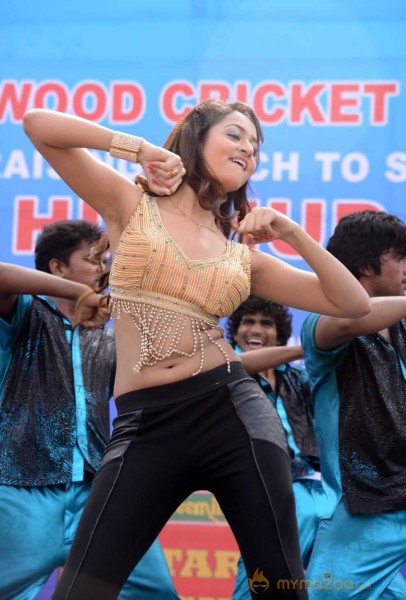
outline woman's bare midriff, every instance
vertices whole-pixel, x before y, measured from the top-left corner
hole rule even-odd
[[[135,325],[130,317],[123,314],[114,322],[117,353],[117,367],[114,391],[115,397],[134,390],[157,386],[175,382],[191,377],[199,369],[201,362],[201,352],[199,348],[193,357],[181,356],[175,353],[170,357],[164,359],[151,366],[143,366],[139,373],[134,372],[134,367],[139,359],[140,337]],[[207,335],[202,331],[204,359],[201,373],[226,364],[225,356],[218,346],[208,339]],[[208,333],[211,339],[216,341],[228,357],[229,361],[240,361],[239,357],[228,342],[222,337],[221,332],[215,329],[209,329]],[[191,332],[182,336],[179,349],[189,353],[193,347],[193,338]]]

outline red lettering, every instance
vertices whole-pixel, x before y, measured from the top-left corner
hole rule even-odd
[[[34,100],[34,108],[43,108],[48,107],[47,100],[47,96],[52,95],[56,96],[56,102],[53,108],[59,111],[66,112],[68,105],[68,100],[69,92],[62,83],[53,81],[54,82],[45,82],[40,84],[35,91]]]
[[[248,82],[240,81],[242,82],[237,82],[235,85],[235,99],[241,102],[249,103],[248,98],[249,83]]]
[[[359,112],[346,112],[345,109],[351,107],[359,108],[359,84],[342,83],[344,84],[334,84],[331,86],[330,107],[330,122],[336,124],[361,124],[361,116]],[[346,95],[352,93],[357,93],[357,95],[352,97]]]
[[[387,83],[371,83],[363,85],[365,94],[369,94],[372,96],[371,101],[371,105],[370,120],[371,124],[380,125],[387,123],[388,113],[388,96],[393,95],[397,95],[399,92],[398,82],[391,82]]]
[[[73,111],[79,116],[90,120],[97,121],[102,120],[106,113],[107,105],[107,92],[102,84],[94,82],[85,82],[75,87],[73,95]],[[86,100],[90,97],[92,100],[93,108],[86,108]]]
[[[28,108],[28,104],[30,99],[33,83],[25,81],[19,86],[14,80],[3,84],[0,88],[0,122],[4,122],[9,112],[12,123],[13,122],[21,121],[25,112]]]
[[[274,123],[273,124],[280,122],[284,118],[285,112],[285,108],[276,106],[271,110],[266,110],[266,103],[269,97],[273,97],[278,99],[285,98],[286,94],[285,88],[281,84],[275,83],[267,83],[260,86],[255,90],[253,98],[253,108],[260,121],[266,124]]]
[[[326,118],[320,106],[317,101],[317,97],[325,90],[326,85],[322,83],[312,83],[306,91],[304,83],[292,83],[291,88],[291,107],[290,122],[293,124],[303,124],[304,117],[303,113],[307,112],[309,117],[310,123],[317,124],[322,124],[326,122]]]
[[[181,99],[191,99],[195,97],[195,91],[192,85],[187,82],[175,82],[165,87],[162,92],[160,102],[160,107],[161,113],[165,119],[173,123],[177,121],[188,113],[193,106],[193,104],[184,104],[183,108],[177,110],[176,105],[179,95]]]
[[[231,92],[229,84],[218,82],[204,82],[199,85],[199,102],[212,98],[220,98],[226,101],[230,100]]]
[[[367,199],[336,199],[333,204],[333,230],[340,219],[346,215],[365,210],[384,211],[386,210],[381,204],[375,201]]]
[[[51,196],[48,202],[48,212],[44,214],[39,214],[38,209],[38,197],[34,196],[30,197],[17,196],[15,199],[13,249],[13,254],[30,254],[34,250],[36,234],[46,225],[58,220],[62,220],[71,218],[71,198]]]
[[[161,114],[166,121],[174,123],[187,114],[198,101],[213,97],[221,97],[228,101],[232,98],[251,104],[262,123],[271,125],[281,123],[288,115],[290,124],[301,125],[306,121],[320,125],[349,124],[360,125],[362,121],[361,100],[365,97],[370,103],[369,123],[373,125],[384,125],[389,119],[389,100],[400,93],[400,81],[358,81],[354,82],[328,81],[306,83],[295,81],[291,82],[289,89],[278,81],[264,80],[251,92],[250,81],[237,81],[233,84],[226,81],[211,81],[203,80],[194,85],[188,81],[172,81],[163,88],[160,100]],[[131,123],[140,120],[144,113],[146,101],[143,87],[132,81],[112,82],[109,92],[102,82],[88,80],[80,82],[74,89],[68,88],[63,81],[53,80],[41,82],[6,80],[0,86],[0,123],[8,118],[13,122],[21,122],[24,114],[31,106],[54,108],[61,111],[73,111],[80,116],[96,121],[100,121],[108,115],[112,123]],[[326,91],[330,94],[326,102],[328,108],[321,102]]]
[[[304,199],[302,207],[302,226],[309,235],[320,244],[322,244],[324,240],[325,234],[326,208],[326,201],[323,199]]]
[[[144,91],[140,85],[129,82],[115,82],[112,86],[112,107],[111,122],[116,123],[123,123],[136,122],[140,120],[144,113],[145,101]]]

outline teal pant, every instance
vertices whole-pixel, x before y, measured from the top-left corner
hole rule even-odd
[[[406,559],[406,511],[387,512],[376,515],[350,515],[346,509],[343,500],[340,500],[330,518],[321,521],[316,538],[306,577],[309,582],[308,587],[310,600],[406,600],[406,582],[399,572]]]
[[[298,524],[300,547],[303,564],[306,566],[310,558],[316,534],[320,521],[325,517],[330,515],[334,507],[333,501],[328,499],[322,487],[320,480],[306,479],[292,482],[295,497],[297,522]],[[232,600],[251,600],[251,595],[249,589],[246,571],[241,556],[238,563],[238,570]]]
[[[0,600],[34,600],[54,569],[64,565],[71,545],[82,510],[90,489],[90,482],[83,482],[61,485],[29,488],[0,485]],[[119,596],[119,600],[178,600],[164,555],[159,542],[155,541],[133,571]]]

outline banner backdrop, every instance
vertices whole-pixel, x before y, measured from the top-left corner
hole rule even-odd
[[[1,260],[30,265],[36,232],[48,221],[61,218],[95,217],[42,160],[23,133],[21,121],[27,108],[43,106],[73,113],[120,130],[145,136],[155,143],[163,142],[174,122],[200,100],[214,96],[244,100],[252,105],[262,122],[266,139],[261,154],[261,165],[252,180],[252,202],[274,206],[298,220],[314,238],[324,245],[339,217],[348,212],[367,207],[387,210],[405,219],[406,146],[404,101],[406,9],[403,0],[389,0],[385,3],[366,0],[316,0],[310,3],[296,0],[178,0],[169,3],[159,0],[150,5],[132,1],[71,3],[64,0],[15,3],[7,0],[2,5],[0,49],[1,63],[0,98],[0,196]],[[293,249],[278,240],[260,248],[306,269]],[[137,167],[111,159],[101,152],[100,157],[133,178]],[[295,312],[296,337],[304,315]]]
[[[261,165],[252,179],[252,203],[273,206],[295,218],[320,244],[325,244],[340,216],[362,208],[383,209],[405,219],[406,145],[405,85],[406,81],[406,9],[404,0],[311,0],[156,0],[152,3],[131,0],[71,2],[43,0],[14,2],[3,0],[0,23],[0,259],[32,267],[35,236],[43,225],[56,219],[73,218],[98,219],[60,180],[23,135],[22,116],[31,107],[45,107],[71,112],[116,129],[146,137],[157,144],[163,142],[175,121],[199,101],[214,96],[245,101],[253,106],[264,128],[265,140],[261,153]],[[278,241],[261,245],[261,249],[304,269],[306,265],[287,244]],[[99,158],[133,178],[138,168],[100,153]],[[294,310],[294,336],[297,340],[304,313]]]

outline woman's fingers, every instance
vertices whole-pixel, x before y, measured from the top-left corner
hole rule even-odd
[[[159,195],[167,195],[171,194],[178,189],[186,172],[180,157],[174,153],[166,149],[154,145],[144,140],[141,144],[138,156],[139,162],[143,169],[143,174],[137,176],[137,180],[143,182],[147,182],[150,190]]]
[[[183,177],[186,172],[181,161],[177,158],[176,162],[172,160],[164,163],[160,162],[149,163],[146,167],[147,172],[152,174],[154,176],[159,180],[166,181],[170,181],[175,179],[179,177]]]
[[[268,212],[257,211],[248,213],[239,226],[239,232],[243,234],[249,233],[256,234],[267,234],[272,233],[272,229],[271,225],[272,221],[272,214]]]
[[[239,226],[238,231],[243,237],[245,243],[251,244],[274,240],[278,235],[272,227],[272,222],[274,218],[274,211],[271,209],[258,209],[248,213]]]
[[[144,174],[151,190],[160,195],[169,195],[175,192],[179,187],[186,172],[179,157],[172,155],[167,161],[150,163],[145,167]]]

